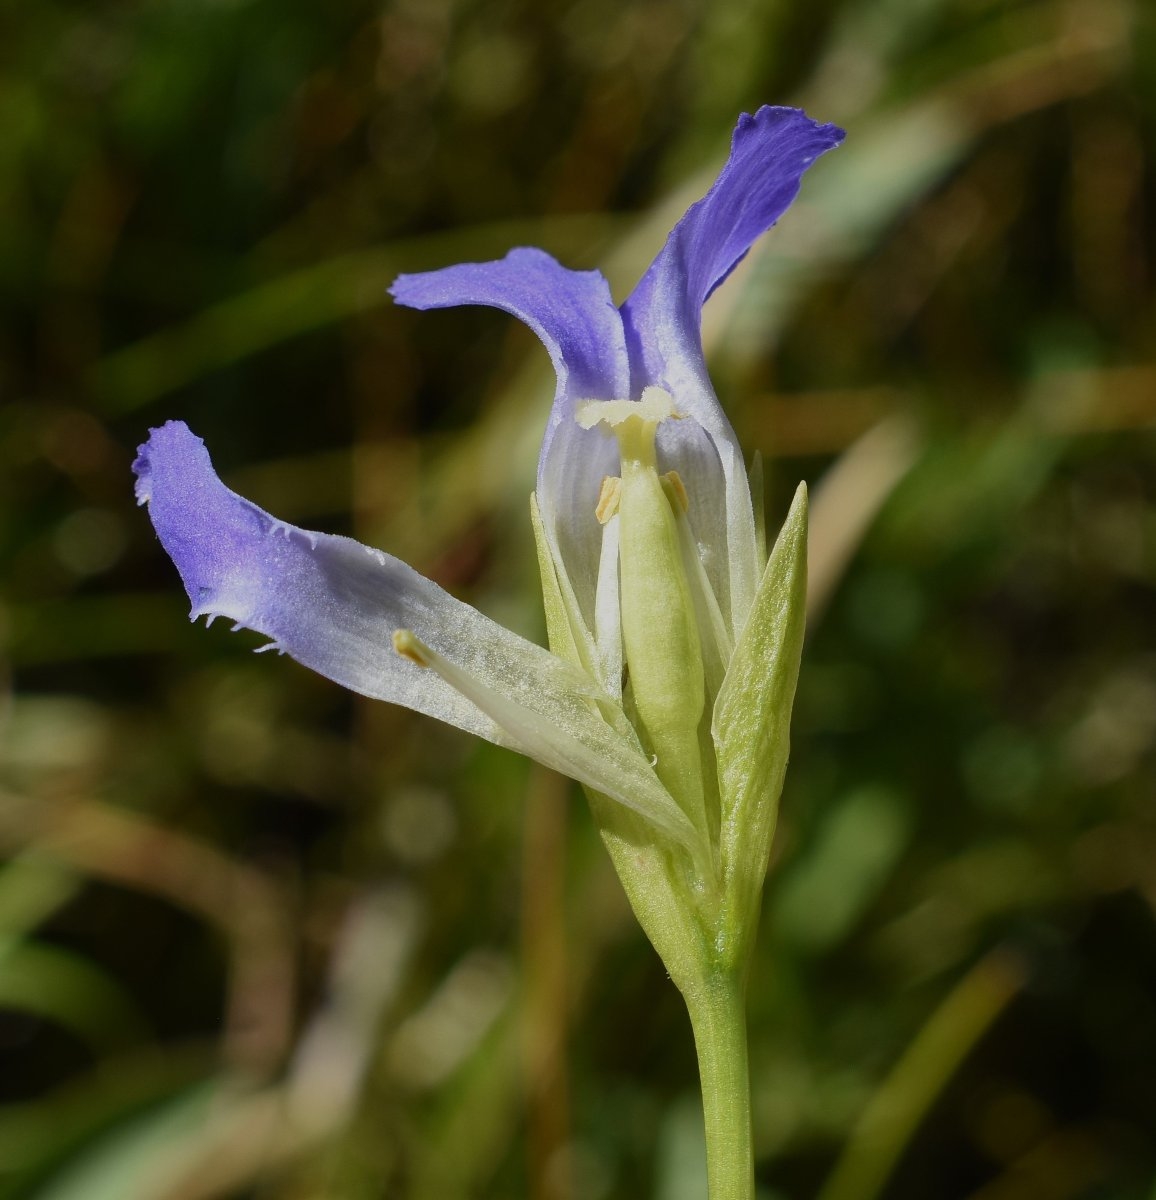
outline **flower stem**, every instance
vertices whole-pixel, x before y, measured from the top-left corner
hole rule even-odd
[[[702,1091],[706,1138],[709,1200],[753,1200],[754,1185],[744,978],[732,971],[719,971],[707,975],[699,988],[687,989],[686,998],[694,1034]]]

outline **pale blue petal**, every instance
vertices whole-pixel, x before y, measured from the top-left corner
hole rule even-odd
[[[557,387],[539,458],[537,491],[544,525],[569,574],[584,619],[591,628],[601,533],[593,516],[602,475],[617,472],[614,445],[576,425],[573,408],[578,400],[626,398],[629,394],[630,372],[622,322],[601,272],[568,270],[541,249],[517,248],[499,261],[460,264],[431,272],[399,276],[390,289],[396,302],[419,309],[482,305],[499,308],[519,318],[536,333],[550,354],[557,376]]]
[[[658,780],[633,734],[629,739],[599,716],[599,705],[611,705],[609,698],[586,673],[481,615],[397,559],[347,538],[311,532],[281,522],[227,488],[216,475],[204,445],[182,422],[170,422],[152,432],[134,464],[138,501],[146,503],[157,534],[177,567],[192,604],[192,616],[222,617],[272,638],[271,647],[360,694],[398,703],[519,751],[566,773],[642,813],[680,841],[693,842],[690,825]],[[422,666],[394,650],[393,634],[408,630],[440,659],[436,671]]]
[[[740,631],[754,595],[759,568],[750,498],[742,456],[735,434],[714,393],[703,358],[700,324],[702,305],[713,290],[729,275],[757,237],[777,221],[797,194],[803,174],[816,158],[842,141],[843,132],[833,125],[820,125],[795,108],[763,107],[754,116],[742,115],[734,132],[730,157],[706,197],[692,206],[672,231],[664,247],[622,309],[636,393],[649,383],[670,391],[679,410],[696,418],[715,444],[725,478],[726,554],[730,568],[730,620],[735,635]],[[721,532],[716,528],[695,532],[716,539]]]
[[[314,533],[281,522],[226,487],[216,475],[203,442],[182,423],[174,421],[152,431],[135,464],[137,498],[147,504],[156,533],[178,569],[192,606],[191,616],[223,617],[271,638],[271,647],[360,694],[405,705],[497,742],[504,740],[492,721],[432,673],[397,655],[390,637],[397,628],[411,628],[432,645],[440,646],[457,634],[447,617],[461,621],[461,635],[488,633],[491,623],[397,559],[343,537]]]
[[[685,488],[688,504],[687,518],[699,557],[719,606],[730,621],[731,570],[728,551],[729,541],[726,478],[719,450],[714,440],[694,418],[664,421],[657,430],[658,465],[661,472],[676,470]]]
[[[636,372],[636,392],[647,383],[662,386],[672,361],[685,357],[689,348],[698,347],[701,357],[700,316],[703,303],[743,258],[755,240],[778,220],[797,195],[804,172],[820,155],[842,142],[845,133],[834,125],[815,123],[800,109],[764,106],[753,116],[743,113],[734,129],[730,156],[709,192],[689,209],[672,231],[666,243],[622,309]]]

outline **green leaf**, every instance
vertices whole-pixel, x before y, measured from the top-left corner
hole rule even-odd
[[[116,1128],[34,1193],[34,1200],[150,1200],[165,1195],[189,1173],[213,1130],[212,1117],[223,1126],[229,1119],[228,1108],[240,1105],[215,1080],[196,1086]]]
[[[144,1019],[127,993],[101,969],[68,949],[37,941],[3,938],[0,942],[0,1006],[27,1012],[58,1023],[97,1047],[132,1040],[146,1031]]]
[[[0,1200],[25,1200],[49,1179],[70,1170],[73,1164],[87,1158],[93,1147],[116,1135],[129,1125],[205,1078],[212,1066],[211,1049],[207,1044],[193,1047],[169,1047],[160,1055],[151,1044],[142,1050],[104,1058],[92,1070],[34,1100],[0,1106]]]
[[[0,943],[21,938],[75,897],[84,880],[75,870],[47,856],[30,851],[14,858],[0,870]],[[66,712],[70,726],[75,719],[74,712]]]
[[[717,756],[721,804],[720,847],[724,892],[720,950],[732,965],[739,965],[753,935],[788,757],[791,711],[797,682],[805,625],[807,511],[807,488],[801,483],[766,567],[748,622],[741,635],[715,705],[712,727]]]

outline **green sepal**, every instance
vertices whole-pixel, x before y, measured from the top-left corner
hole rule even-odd
[[[724,911],[717,931],[719,952],[737,966],[745,960],[757,925],[760,895],[768,863],[789,751],[790,722],[805,629],[807,561],[807,491],[801,483],[767,564],[747,623],[741,634],[716,701],[712,724],[720,789],[721,821],[720,844]]]
[[[590,651],[587,646],[584,653],[575,634],[575,623],[560,584],[535,494],[531,493],[530,500],[531,516],[541,581],[548,644],[552,652],[572,664],[590,670],[592,664]]]
[[[709,938],[696,903],[695,891],[686,875],[689,859],[662,846],[639,815],[591,788],[584,788],[593,817],[636,918],[676,986],[686,996],[700,986],[709,962]]]

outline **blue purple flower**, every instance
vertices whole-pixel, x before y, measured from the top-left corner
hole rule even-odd
[[[620,607],[626,588],[616,486],[625,452],[621,426],[632,421],[652,440],[651,468],[670,504],[669,527],[702,666],[691,673],[708,715],[751,612],[765,567],[741,448],[712,388],[704,360],[699,322],[703,303],[794,199],[806,168],[842,140],[842,131],[789,108],[765,107],[737,123],[728,160],[708,194],[688,210],[627,301],[617,308],[599,271],[570,271],[541,250],[519,247],[500,260],[398,277],[391,290],[396,302],[422,310],[472,304],[498,307],[518,317],[542,339],[557,372],[557,388],[539,456],[534,516],[551,623],[552,653],[501,627],[388,554],[343,537],[311,532],[278,521],[220,483],[201,440],[175,420],[153,430],[136,461],[137,493],[181,576],[196,616],[222,616],[271,638],[269,646],[363,695],[399,703],[526,754],[629,807],[700,862],[710,862],[710,824],[656,763],[659,734],[640,725],[630,680],[631,652]]]

